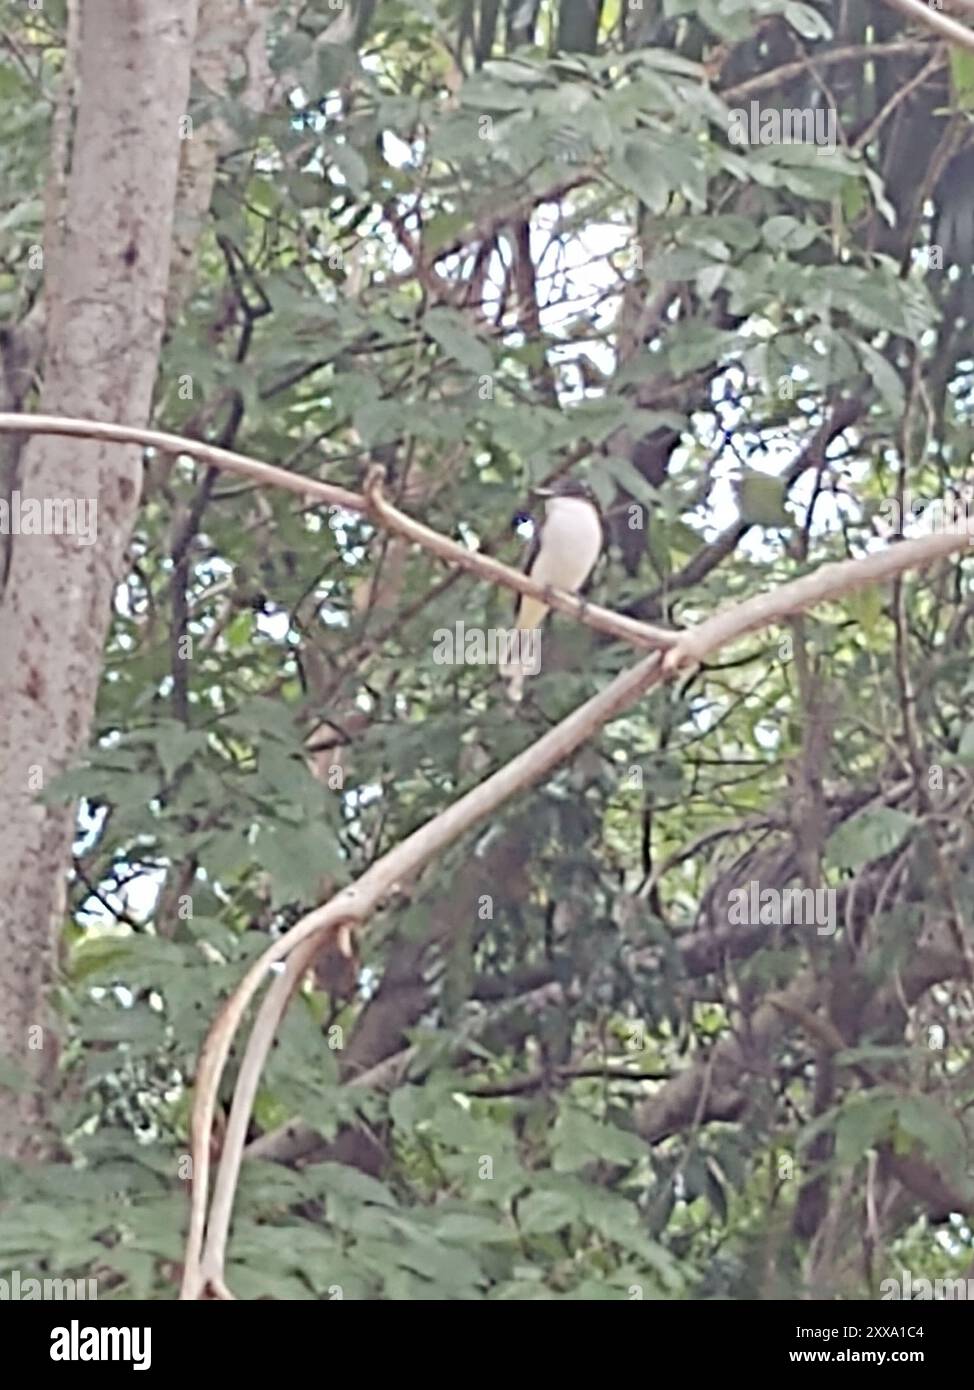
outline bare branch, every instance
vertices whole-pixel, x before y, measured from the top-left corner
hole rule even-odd
[[[448,562],[457,564],[483,578],[515,589],[520,593],[544,600],[547,606],[573,617],[592,628],[620,638],[631,645],[650,650],[672,647],[678,641],[679,633],[633,619],[588,602],[578,595],[541,584],[491,557],[467,550],[396,509],[382,494],[383,471],[376,467],[367,477],[365,497],[369,513],[384,528],[402,535]]]
[[[946,38],[955,45],[974,53],[974,31],[930,7],[921,0],[885,0],[886,3],[917,23]]]
[[[475,552],[403,514],[381,495],[382,469],[372,470],[366,496],[212,445],[165,432],[89,420],[27,414],[0,413],[0,433],[37,433],[92,438],[153,448],[168,456],[186,455],[216,468],[326,504],[367,514],[379,525],[403,535],[440,558],[496,584],[544,601],[547,606],[643,650],[657,650],[675,645],[678,633],[617,614],[566,591],[556,590],[491,557]]]
[[[817,53],[815,60],[818,67],[825,67],[861,59],[867,62],[882,57],[893,57],[926,51],[929,41],[917,39],[902,39],[886,43],[858,44],[834,49],[828,52]],[[808,72],[808,59],[802,58],[758,74],[734,86],[717,89],[717,94],[726,103],[735,102],[758,91],[777,87],[795,77],[799,77]]]
[[[219,447],[166,432],[86,419],[36,414],[0,413],[0,433],[42,434],[86,438],[152,448],[167,456],[185,455],[225,471],[292,492],[313,500],[364,512],[365,504],[361,495]]]
[[[666,655],[665,665],[668,672],[699,662],[743,635],[777,624],[784,619],[868,585],[889,580],[909,570],[921,568],[971,545],[971,537],[966,530],[949,529],[914,539],[895,543],[880,551],[861,558],[828,564],[769,593],[761,594],[719,611],[709,619],[682,634],[679,641]]]
[[[200,1260],[208,1181],[209,1141],[219,1084],[233,1035],[268,966],[311,937],[344,926],[362,930],[365,919],[400,881],[410,878],[444,848],[518,792],[531,785],[589,739],[606,722],[684,664],[700,660],[740,636],[872,582],[879,582],[968,546],[967,532],[946,533],[894,544],[885,551],[859,559],[826,566],[768,595],[759,595],[715,616],[685,635],[662,659],[655,653],[616,678],[604,691],[592,698],[524,752],[376,862],[355,885],[340,892],[327,906],[314,910],[260,957],[223,1009],[204,1046],[198,1073],[193,1125],[193,1214],[185,1264],[182,1298],[199,1298],[210,1288],[223,1291],[223,1248],[208,1247],[205,1267]],[[247,1118],[238,1112],[239,1145],[224,1145],[220,1177],[238,1168]],[[220,1180],[221,1204],[230,1202],[230,1178]],[[229,1205],[220,1214],[229,1218]]]

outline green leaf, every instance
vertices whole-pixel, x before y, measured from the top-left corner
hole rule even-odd
[[[443,351],[467,370],[478,375],[489,373],[493,367],[493,358],[489,349],[471,330],[465,318],[455,311],[440,307],[430,311],[423,320],[424,329]]]
[[[844,599],[846,608],[867,635],[873,634],[877,629],[884,616],[885,596],[883,589],[878,585],[871,585],[851,592]]]
[[[195,756],[207,747],[207,737],[205,733],[188,729],[175,722],[156,726],[154,744],[165,778],[170,781],[175,773]]]
[[[334,142],[328,145],[328,155],[333,165],[354,194],[360,196],[366,192],[369,184],[369,170],[365,160],[350,144]]]
[[[857,869],[865,864],[893,853],[917,824],[916,818],[909,813],[890,807],[879,807],[863,812],[837,828],[827,840],[825,848],[825,862],[830,867],[849,870]]]
[[[517,1233],[513,1227],[505,1225],[501,1219],[473,1213],[447,1212],[438,1217],[436,1228],[439,1238],[444,1241],[470,1244],[477,1243],[492,1245],[516,1243]]]
[[[261,829],[256,846],[256,858],[272,879],[272,904],[276,907],[294,901],[305,903],[316,901],[322,879],[328,877],[344,882],[347,878],[347,866],[342,859],[333,836],[323,827],[314,825],[294,826],[265,825]]]
[[[240,732],[249,737],[266,736],[282,740],[294,747],[298,746],[295,729],[293,710],[279,700],[274,700],[263,697],[255,697],[242,705],[236,714],[228,716],[223,722],[222,728]]]
[[[959,47],[952,46],[948,49],[950,69],[952,101],[954,107],[961,110],[974,110],[974,53]]]
[[[629,458],[612,455],[608,455],[593,462],[592,471],[593,487],[597,487],[598,474],[607,473],[615,482],[638,500],[652,506],[659,500],[657,491],[636,468]]]
[[[483,63],[483,71],[488,76],[513,85],[532,86],[547,84],[550,80],[544,68],[524,61],[515,61],[500,59],[495,59]]]
[[[397,1205],[393,1194],[383,1183],[355,1168],[334,1162],[324,1162],[311,1165],[304,1170],[304,1176],[314,1185],[312,1189],[324,1196],[331,1194],[340,1196],[350,1201],[373,1204],[394,1209]]]
[[[786,509],[784,503],[786,493],[784,479],[749,469],[743,473],[736,486],[742,520],[751,524],[775,528],[789,527],[793,525],[793,519]]]
[[[810,5],[802,3],[797,0],[787,0],[783,10],[784,19],[804,38],[811,40],[832,38],[833,30],[826,18]]]
[[[517,1206],[518,1225],[525,1235],[536,1235],[551,1234],[579,1220],[581,1215],[578,1204],[568,1196],[559,1192],[540,1189],[530,1192]]]
[[[41,199],[33,198],[15,205],[0,217],[0,231],[10,231],[20,227],[32,227],[39,226],[43,217],[43,203]]]
[[[804,249],[820,236],[820,230],[814,224],[802,221],[790,215],[779,215],[768,219],[762,230],[763,239],[769,247],[775,250],[786,251],[799,251]]]
[[[877,391],[893,415],[898,418],[902,413],[905,403],[905,392],[902,380],[897,371],[883,354],[864,341],[857,340],[856,348],[869,375]]]
[[[235,875],[253,859],[253,850],[242,827],[235,827],[224,831],[218,831],[203,837],[197,847],[197,854],[208,875],[222,882]]]
[[[646,1145],[640,1138],[609,1123],[602,1122],[578,1108],[565,1106],[560,1111],[552,1133],[553,1163],[556,1172],[567,1173],[583,1167],[593,1161],[606,1161],[622,1164],[637,1162],[646,1157]]]
[[[969,1193],[974,1189],[974,1185],[966,1174],[966,1161],[969,1148],[964,1128],[954,1115],[931,1095],[912,1095],[900,1100],[896,1114],[898,1129],[925,1152],[956,1180],[962,1182]]]
[[[851,1167],[879,1142],[890,1137],[896,1119],[897,1099],[880,1093],[863,1097],[854,1097],[846,1101],[838,1117],[835,1128],[835,1154],[837,1162],[843,1167]]]
[[[647,139],[634,138],[626,141],[621,154],[610,161],[609,172],[620,184],[634,194],[655,214],[662,214],[666,209],[672,190],[670,185],[663,173],[658,149],[655,144]]]

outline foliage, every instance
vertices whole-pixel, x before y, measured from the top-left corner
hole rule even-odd
[[[612,545],[596,576],[599,603],[676,625],[886,540],[889,499],[944,496],[965,481],[971,412],[970,262],[934,255],[969,183],[948,174],[963,72],[943,59],[909,103],[886,103],[941,50],[925,32],[887,53],[906,28],[879,0],[848,7],[791,3],[601,6],[599,30],[571,29],[582,7],[543,0],[524,42],[522,6],[460,0],[360,4],[356,31],[329,42],[335,9],[316,0],[275,30],[271,61],[291,98],[257,115],[236,89],[195,94],[196,137],[218,120],[230,129],[193,293],[164,345],[154,422],[356,489],[374,457],[390,469],[390,491],[432,527],[516,560],[510,521],[531,486],[572,462],[611,514]],[[590,748],[392,899],[368,932],[355,989],[309,988],[294,1002],[262,1086],[252,1136],[299,1116],[316,1134],[300,1164],[245,1163],[227,1279],[240,1297],[533,1299],[871,1296],[887,1274],[961,1272],[970,1256],[970,995],[959,939],[970,938],[971,564],[963,557],[895,589],[858,594],[742,646],[613,722]],[[438,629],[505,626],[511,598],[389,542],[358,515],[308,506],[190,465],[149,458],[131,573],[120,591],[89,756],[46,794],[82,798],[59,998],[65,1033],[60,1121],[65,1163],[0,1173],[0,1262],[97,1276],[102,1297],[172,1297],[181,1256],[189,1102],[195,1055],[219,1003],[274,933],[517,753],[635,658],[619,645],[558,619],[520,718],[512,718],[491,666],[441,666],[432,658]],[[40,233],[48,104],[62,56],[58,6],[14,20],[18,49],[0,62],[0,310],[23,317],[40,286],[27,258]],[[728,111],[750,103],[768,108],[837,106],[842,148],[728,142]],[[837,929],[728,921],[728,894],[751,883],[835,889]],[[325,720],[339,730],[321,777],[306,763],[304,741]],[[868,1211],[878,1211],[871,1266],[860,1257]]]

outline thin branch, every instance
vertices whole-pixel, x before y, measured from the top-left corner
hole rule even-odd
[[[930,7],[921,0],[885,0],[886,3],[917,23],[946,38],[954,44],[974,53],[974,31]]]
[[[909,570],[920,568],[970,546],[972,538],[966,530],[946,530],[911,540],[898,542],[865,557],[825,565],[818,570],[786,584],[772,592],[758,595],[722,610],[695,627],[681,634],[679,642],[666,654],[665,667],[668,673],[701,662],[716,651],[745,634],[775,625],[787,618],[871,584],[883,582]]]
[[[201,1261],[202,1285],[225,1290],[223,1267],[233,1202],[250,1118],[264,1064],[285,1011],[325,939],[327,928],[305,940],[290,954],[282,971],[273,980],[260,1006],[238,1073],[229,1117],[223,1139],[220,1163],[214,1185],[213,1197],[206,1226],[206,1241]],[[346,956],[353,954],[347,926],[335,933],[339,947]]]
[[[816,64],[821,67],[844,63],[860,59],[867,61],[882,57],[892,57],[922,51],[926,48],[926,41],[911,39],[902,39],[886,43],[864,44],[851,45],[815,55]],[[762,73],[732,87],[717,89],[717,93],[726,104],[758,91],[776,87],[807,72],[807,61],[803,59],[794,60]]]
[[[26,413],[18,414],[1,412],[0,417],[0,433],[42,434],[86,438],[152,448],[165,455],[185,455],[220,469],[324,503],[356,511],[365,511],[365,503],[361,495],[290,471],[217,446],[165,432],[85,419]]]
[[[918,71],[911,80],[895,91],[874,118],[857,138],[853,148],[857,151],[863,151],[867,148],[901,103],[911,95],[914,90],[921,86],[936,72],[946,65],[945,51],[941,48],[933,54],[929,62]]]
[[[38,433],[90,438],[153,448],[168,456],[185,455],[217,468],[336,507],[367,514],[379,525],[399,533],[448,562],[492,582],[534,598],[596,630],[603,631],[641,649],[657,650],[675,645],[678,633],[635,620],[589,603],[577,595],[536,582],[526,574],[447,538],[400,512],[381,494],[381,469],[371,472],[366,496],[215,446],[169,433],[95,421],[43,415],[0,413],[0,432]]]
[[[403,536],[450,563],[455,563],[486,579],[517,589],[521,593],[544,600],[547,606],[576,618],[590,627],[617,637],[633,646],[653,650],[674,646],[678,639],[678,633],[633,619],[588,602],[580,596],[532,581],[528,577],[491,557],[467,550],[399,511],[382,494],[383,469],[376,468],[370,471],[366,481],[365,496],[369,514],[380,526]]]

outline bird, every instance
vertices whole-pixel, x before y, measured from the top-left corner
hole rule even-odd
[[[536,488],[533,493],[545,499],[545,517],[536,531],[525,562],[524,572],[537,582],[568,591],[580,591],[591,575],[603,547],[603,529],[599,508],[588,486],[579,480],[563,479],[546,488]],[[514,639],[500,673],[506,681],[509,698],[517,704],[522,700],[524,677],[537,669],[537,662],[528,660],[529,643],[538,639],[526,634],[537,634],[549,610],[544,601],[522,594],[517,604],[514,621]]]

